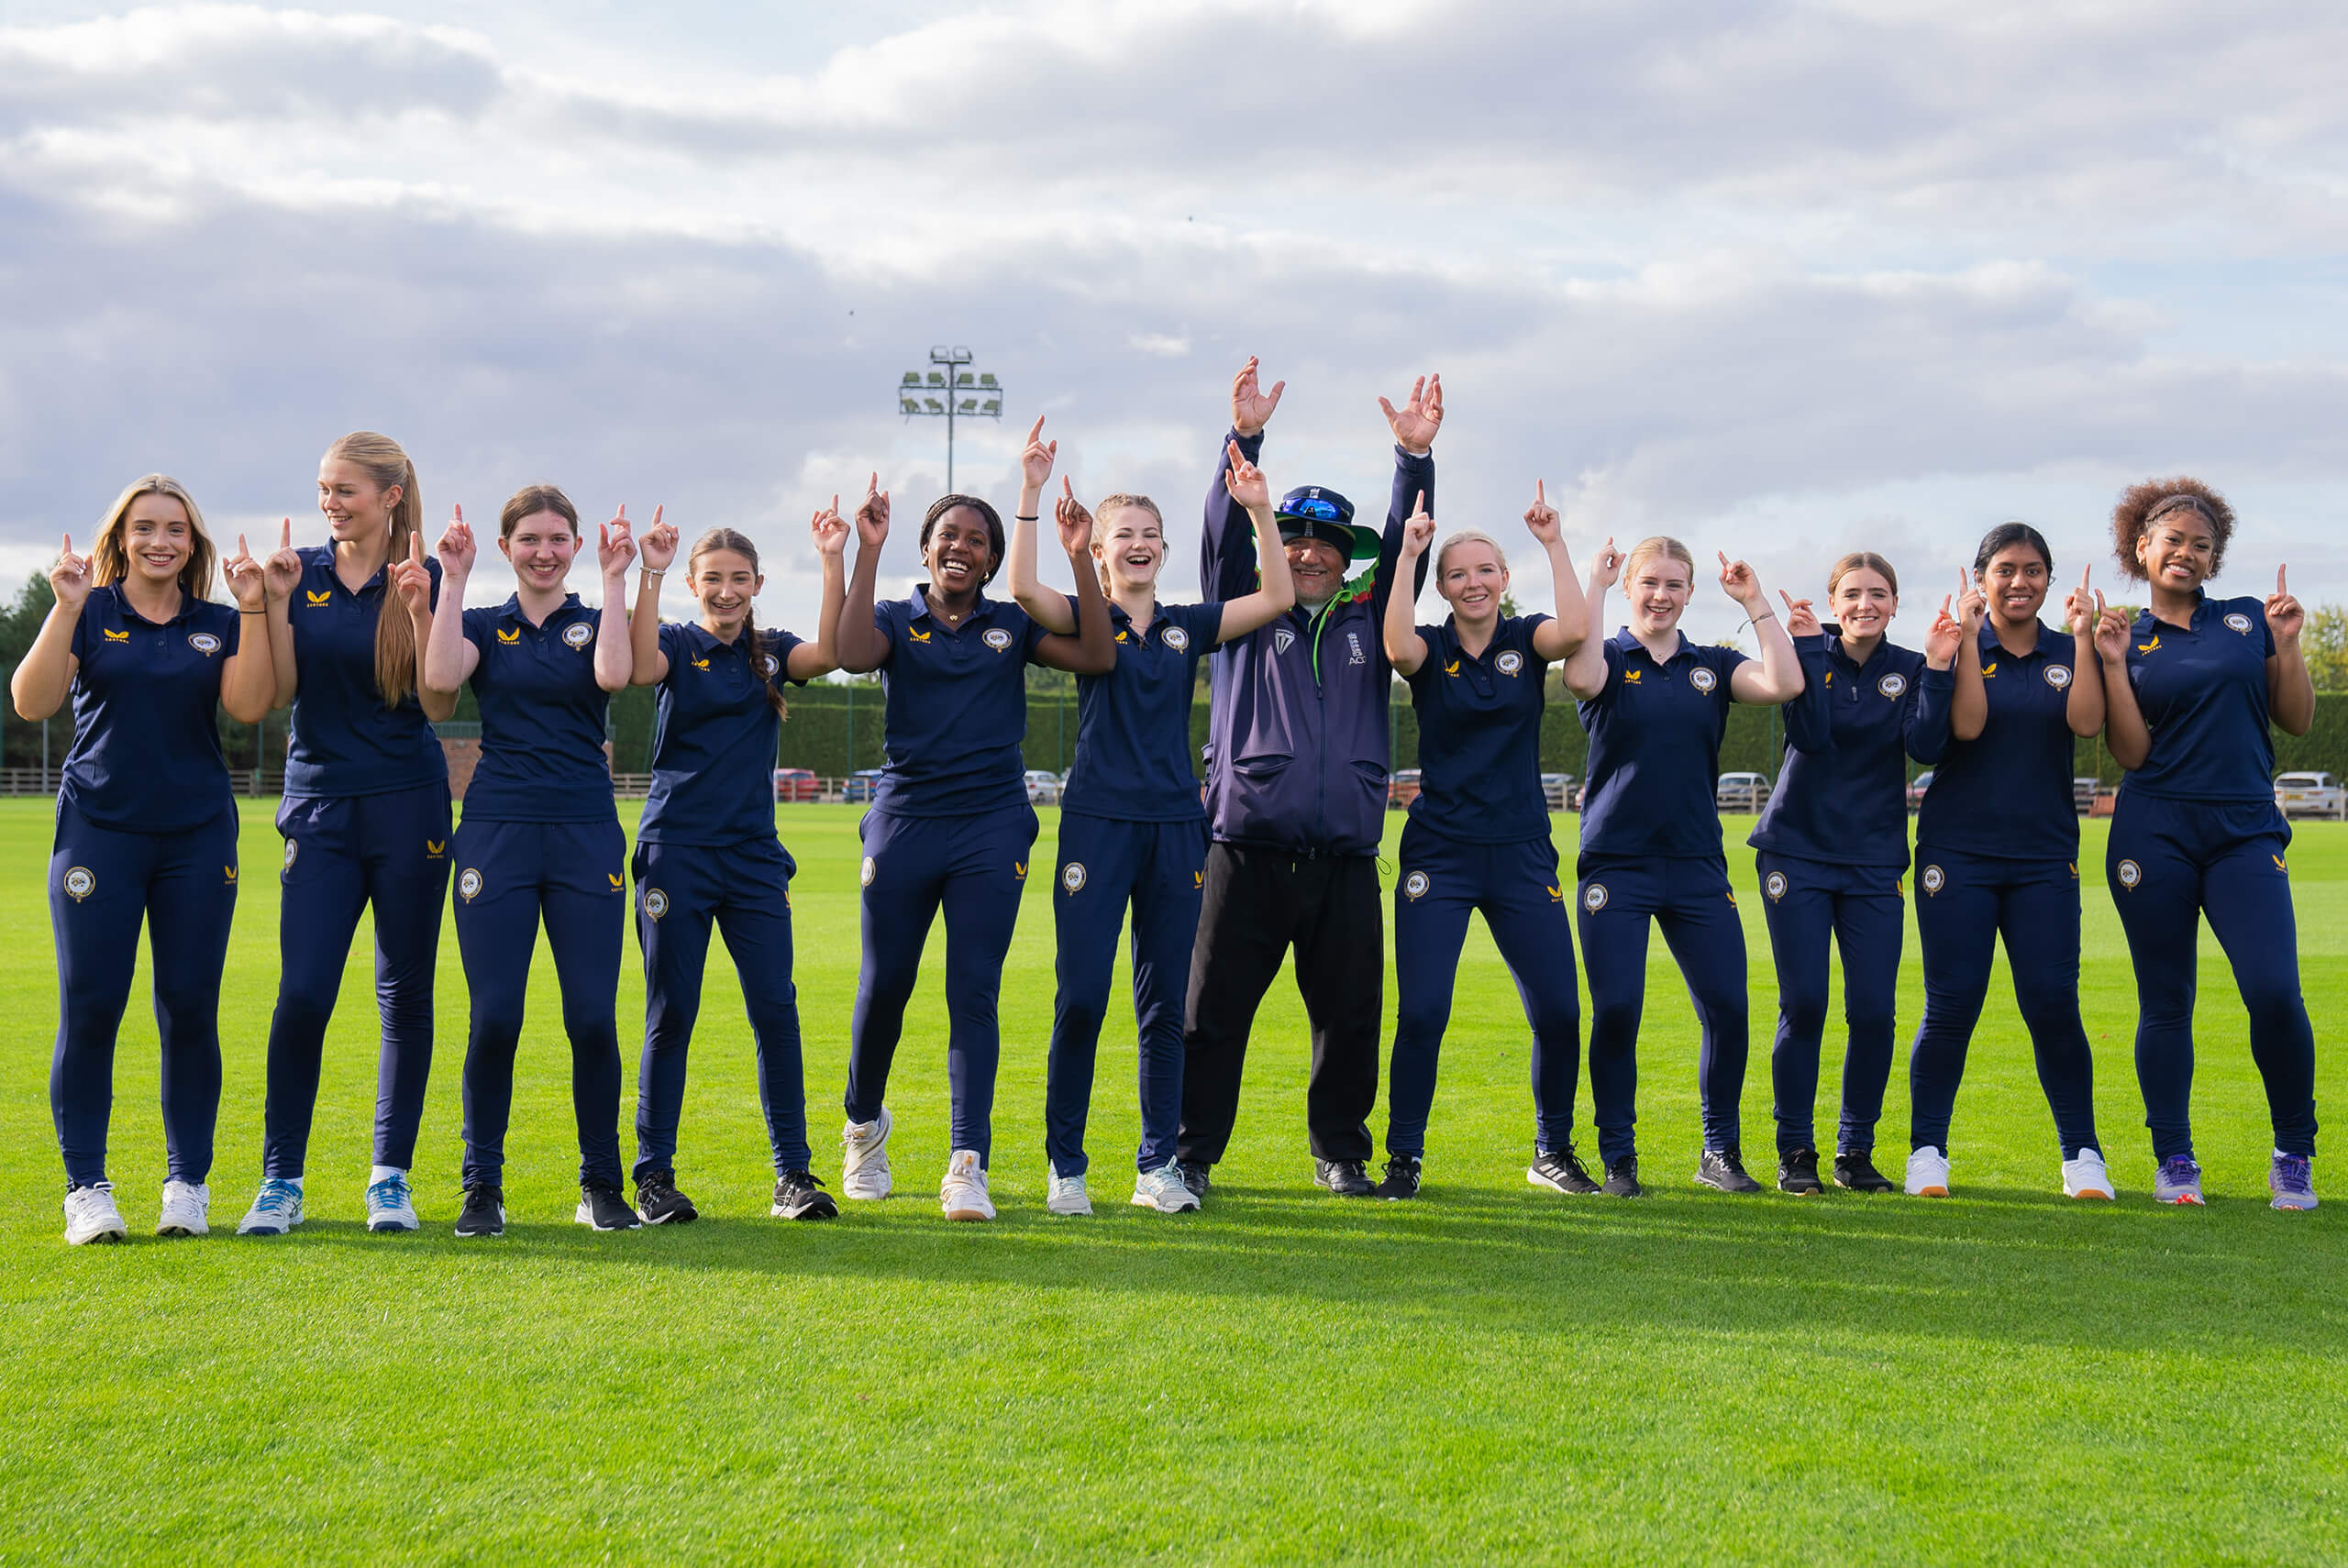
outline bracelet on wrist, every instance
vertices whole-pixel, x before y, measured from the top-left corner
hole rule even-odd
[[[1014,514],[1014,521],[1039,522],[1040,518],[1039,514]]]
[[[246,608],[239,606],[239,613],[245,615],[265,615],[268,612],[266,606],[257,609]]]
[[[665,576],[666,569],[656,569],[648,567],[642,567],[638,569],[645,577],[659,578]]]

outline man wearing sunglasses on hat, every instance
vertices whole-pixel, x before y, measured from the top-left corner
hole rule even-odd
[[[1395,477],[1383,533],[1353,523],[1353,504],[1332,490],[1311,485],[1290,491],[1276,509],[1296,592],[1296,607],[1255,632],[1222,644],[1212,657],[1206,802],[1212,834],[1187,1001],[1182,1121],[1176,1151],[1186,1185],[1202,1198],[1232,1133],[1248,1037],[1257,1007],[1290,948],[1312,1035],[1308,1120],[1316,1184],[1342,1196],[1367,1196],[1380,1045],[1384,936],[1376,861],[1386,811],[1390,668],[1379,633],[1410,514],[1434,502],[1431,443],[1444,417],[1440,377],[1421,378],[1401,409],[1379,399],[1395,440]],[[1206,502],[1202,579],[1202,596],[1225,602],[1255,590],[1257,571],[1250,522],[1223,480],[1231,445],[1253,463],[1285,382],[1263,389],[1252,357],[1233,382],[1231,426]],[[1423,587],[1427,558],[1420,558],[1412,593]]]

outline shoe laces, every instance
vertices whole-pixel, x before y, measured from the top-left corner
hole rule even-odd
[[[273,1178],[263,1182],[252,1207],[258,1211],[273,1214],[288,1211],[299,1198],[299,1190],[289,1182]]]
[[[2295,1194],[2311,1193],[2311,1159],[2303,1155],[2283,1155],[2273,1161],[2273,1181],[2279,1190]]]
[[[779,1190],[783,1193],[803,1193],[822,1189],[823,1182],[810,1170],[795,1170],[783,1173],[779,1181]]]
[[[409,1182],[404,1175],[394,1173],[371,1185],[367,1189],[367,1198],[370,1209],[396,1209],[406,1206],[411,1189]]]
[[[462,1205],[462,1212],[467,1214],[489,1212],[496,1207],[497,1201],[491,1196],[493,1189],[485,1185],[475,1185],[465,1187]]]
[[[2178,1155],[2163,1162],[2158,1172],[2165,1184],[2174,1187],[2184,1187],[2198,1184],[2201,1168],[2189,1156]]]

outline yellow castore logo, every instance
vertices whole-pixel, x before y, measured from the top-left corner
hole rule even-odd
[[[607,874],[608,878],[614,889],[620,889],[624,888],[624,882],[622,877],[616,874]]]
[[[224,866],[224,876],[227,883],[233,884],[238,880],[238,867],[233,865]]]
[[[1445,665],[1444,671],[1447,676],[1456,677],[1459,674],[1459,660],[1454,659]]]
[[[2287,867],[2284,858],[2278,855],[2273,855],[2271,857],[2278,871],[2287,875]]]
[[[1203,884],[1203,872],[1194,872],[1194,889],[1202,889]]]
[[[1997,663],[1993,662],[1983,667],[1982,673],[1984,679],[1993,678],[1997,672],[1998,667]]]
[[[932,639],[932,635],[928,632],[917,630],[910,630],[908,635],[912,641],[924,644],[929,643]]]
[[[329,603],[331,599],[331,590],[324,591],[305,591],[307,602],[312,607],[323,607]]]
[[[1015,878],[1024,881],[1027,874],[1027,867],[1025,863],[1014,861],[1013,869]]]
[[[519,632],[518,628],[512,630],[500,629],[497,634],[499,641],[505,644],[517,644],[519,640]]]
[[[1553,900],[1562,903],[1563,900],[1562,885],[1548,885],[1546,890]]]
[[[1624,679],[1626,683],[1637,683],[1641,681],[1643,674],[1642,670],[1633,669],[1625,673]]]
[[[2141,655],[2148,655],[2157,650],[2161,645],[2160,636],[2156,632],[2149,643],[2138,644],[2135,651]]]
[[[692,667],[698,669],[706,670],[710,668],[710,660],[706,657],[692,660]]]
[[[426,845],[427,858],[436,859],[442,857],[446,841],[432,841],[427,838]]]
[[[119,632],[110,629],[105,629],[104,635],[108,641],[126,642],[129,640],[129,634],[126,631]]]

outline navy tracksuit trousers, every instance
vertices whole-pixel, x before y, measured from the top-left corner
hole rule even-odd
[[[985,1167],[991,1153],[991,1119],[1000,1053],[997,999],[1039,823],[1031,806],[958,817],[913,817],[874,811],[863,817],[862,962],[853,1015],[845,1110],[850,1122],[867,1123],[879,1116],[928,932],[942,908],[947,930],[946,996],[951,1022],[947,1055],[951,1103],[951,1149],[973,1149]]]
[[[153,1003],[160,1032],[161,1106],[169,1178],[199,1185],[208,1179],[222,1077],[217,1018],[220,987],[237,892],[238,818],[232,807],[201,827],[172,835],[125,832],[92,823],[69,803],[60,802],[48,888],[60,976],[60,1021],[50,1073],[50,1104],[70,1187],[105,1182],[116,1037],[133,982],[140,925],[147,926],[153,961]]]
[[[1815,1103],[1830,993],[1830,947],[1841,950],[1846,1036],[1836,1152],[1872,1150],[1895,1049],[1896,987],[1905,937],[1899,868],[1843,866],[1762,851],[1755,859],[1778,977],[1780,1006],[1771,1062],[1778,1151],[1816,1150]]]
[[[621,1184],[617,1125],[622,1068],[616,1034],[615,1006],[626,895],[624,875],[625,838],[616,820],[602,823],[478,822],[467,819],[455,831],[456,929],[471,999],[471,1022],[463,1077],[464,1184],[502,1185],[504,1140],[510,1120],[515,1065],[534,951],[542,920],[560,987],[564,1025],[571,1048],[573,1103],[581,1154],[580,1179]]]
[[[376,944],[376,988],[381,1032],[373,1163],[403,1169],[412,1167],[432,1057],[435,978],[441,916],[448,899],[450,806],[447,783],[436,783],[371,796],[286,799],[276,822],[285,843],[281,914],[281,983],[270,1032],[263,1172],[268,1178],[302,1177],[318,1088],[325,1033],[333,1012],[360,915],[372,906]]]
[[[754,1038],[759,1090],[776,1173],[809,1169],[801,1027],[795,988],[789,884],[796,864],[771,837],[721,848],[639,842],[635,851],[636,919],[647,980],[647,1017],[639,1074],[635,1176],[673,1170],[691,1040],[697,1019],[712,927],[721,928],[740,981]]]
[[[1953,1110],[1972,1034],[1988,993],[1997,941],[2002,933],[2020,1012],[2032,1038],[2038,1072],[2066,1160],[2084,1147],[2100,1150],[2094,1121],[2092,1059],[2079,1009],[2080,901],[2077,866],[2060,861],[1999,859],[1919,847],[1916,907],[1926,992],[1925,1007],[1911,1053],[1911,1148],[1930,1146],[1946,1151]]]
[[[2156,1160],[2193,1155],[2189,1098],[2195,1061],[2192,1028],[2197,980],[2198,924],[2203,914],[2226,954],[2249,1020],[2249,1044],[2268,1098],[2276,1150],[2312,1156],[2316,1132],[2313,1032],[2299,985],[2295,916],[2285,856],[2291,831],[2271,802],[2176,801],[2122,790],[2108,843],[2107,873],[2133,959],[2140,1002],[2136,1065]]]
[[[1082,1175],[1090,1164],[1083,1145],[1100,1034],[1107,1010],[1117,939],[1129,902],[1141,1127],[1136,1169],[1154,1171],[1174,1159],[1181,1110],[1185,999],[1202,895],[1207,832],[1203,820],[1135,823],[1068,812],[1060,820],[1058,865],[1052,893],[1058,944],[1056,1008],[1048,1060],[1046,1105],[1047,1149],[1052,1167],[1060,1176]]]
[[[1722,857],[1614,860],[1582,857],[1577,921],[1592,1005],[1589,1054],[1594,1114],[1601,1159],[1609,1164],[1635,1153],[1636,1047],[1645,999],[1650,921],[1659,928],[1687,982],[1700,1027],[1699,1080],[1705,1148],[1715,1150],[1741,1147],[1740,1100],[1747,1065],[1749,1018],[1744,934]]]
[[[1390,1154],[1421,1156],[1470,911],[1479,911],[1516,984],[1532,1031],[1531,1066],[1537,1152],[1559,1153],[1570,1145],[1580,1047],[1580,1014],[1569,920],[1555,843],[1546,835],[1512,844],[1468,844],[1425,828],[1414,817],[1404,825],[1395,900],[1395,945],[1399,1005],[1391,1063],[1387,1145]]]

